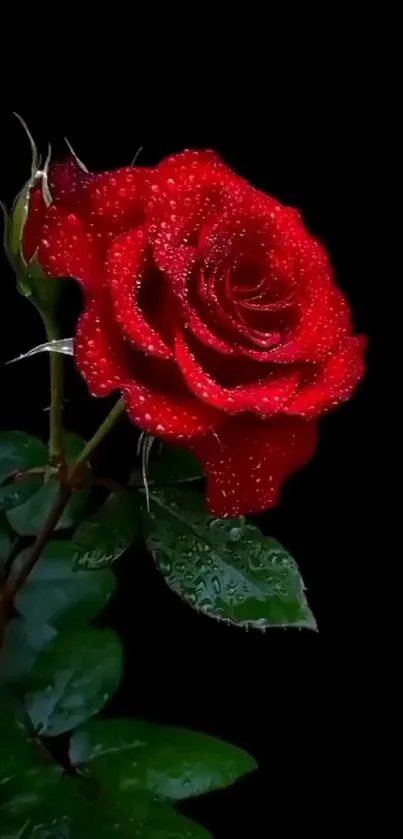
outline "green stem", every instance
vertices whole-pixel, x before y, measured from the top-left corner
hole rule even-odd
[[[0,594],[0,648],[6,621],[13,603],[15,595],[23,585],[29,574],[39,559],[44,546],[52,534],[71,496],[75,477],[80,471],[80,467],[89,457],[115,423],[124,410],[124,403],[121,397],[115,404],[106,418],[83,449],[72,467],[66,484],[61,483],[58,494],[45,522],[28,552],[25,563],[15,578],[11,575],[6,581],[1,581]]]
[[[25,562],[19,572],[16,578],[13,577],[12,568],[10,574],[3,589],[1,599],[1,611],[7,616],[7,611],[12,605],[15,595],[23,585],[39,558],[43,548],[49,539],[63,512],[72,494],[72,490],[67,486],[60,485],[57,496],[46,520],[37,535],[35,542],[30,548]]]
[[[122,397],[115,404],[103,422],[99,427],[91,439],[89,440],[80,453],[74,465],[73,469],[83,462],[88,460],[93,451],[99,444],[112,427],[121,414],[124,412],[124,402]]]
[[[60,353],[54,352],[50,352],[50,395],[51,399],[50,410],[50,427],[49,450],[49,458],[51,466],[59,467],[64,461],[64,450],[62,420],[63,402],[63,357]],[[48,341],[56,340],[60,337],[57,325],[50,319],[44,318],[44,322]]]

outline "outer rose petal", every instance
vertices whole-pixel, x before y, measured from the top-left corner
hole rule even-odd
[[[92,234],[86,232],[79,217],[72,213],[52,205],[47,212],[46,222],[42,229],[42,236],[38,244],[38,260],[45,273],[51,276],[73,277],[80,281],[85,289],[93,289],[103,284],[103,266],[97,250],[96,243]]]
[[[29,212],[24,226],[22,247],[25,259],[29,261],[35,253],[41,238],[45,238],[44,228],[54,216],[57,208],[63,208],[67,210],[79,209],[82,204],[81,200],[83,191],[92,176],[84,172],[73,157],[68,157],[65,161],[52,164],[49,170],[49,187],[52,200],[51,208],[47,208],[43,199],[41,182],[38,180],[32,188],[29,201]]]
[[[85,205],[82,210],[83,217],[88,217],[90,226],[97,230],[118,233],[144,221],[144,198],[148,188],[150,175],[154,170],[140,167],[130,166],[114,170],[92,174],[85,192]]]
[[[29,210],[22,233],[22,250],[24,258],[27,262],[31,260],[38,246],[41,236],[43,236],[43,225],[46,223],[47,209],[43,199],[41,187],[38,182],[31,190],[29,202]]]
[[[91,301],[77,323],[74,347],[75,362],[80,373],[87,383],[91,396],[105,396],[122,386],[130,378],[130,361],[127,346],[122,339],[115,324],[108,316],[108,298],[103,299],[98,298]]]
[[[213,514],[223,517],[260,512],[275,504],[282,484],[294,472],[310,459],[315,449],[317,436],[317,422],[284,417],[267,420],[260,420],[252,415],[243,414],[229,420],[214,431],[193,439],[188,445],[202,464],[207,478],[207,504]]]
[[[37,248],[40,238],[44,237],[43,227],[48,223],[49,217],[53,217],[54,211],[70,211],[79,217],[86,231],[92,235],[98,234],[102,242],[106,238],[140,222],[144,217],[144,197],[147,190],[151,169],[137,167],[128,167],[101,173],[85,173],[73,157],[68,157],[65,161],[51,164],[49,171],[49,187],[52,200],[52,206],[47,209],[43,200],[41,182],[37,182],[31,192],[28,217],[24,228],[23,241],[23,250],[26,259],[30,259]]]
[[[122,390],[128,414],[133,421],[151,434],[169,438],[184,439],[203,433],[219,424],[225,415],[191,397],[159,392],[135,380],[136,360],[136,353],[122,337],[117,327],[110,318],[107,298],[92,300],[78,322],[75,341],[75,361],[93,396],[104,396],[117,389]],[[143,353],[139,353],[139,365]]]
[[[366,346],[366,339],[362,336],[348,337],[338,350],[328,360],[327,365],[318,367],[318,372],[313,382],[306,385],[293,397],[284,409],[286,413],[308,417],[314,417],[324,413],[340,403],[347,400],[364,373],[364,354]]]
[[[122,390],[128,415],[134,423],[141,426],[150,434],[169,439],[178,439],[183,440],[192,439],[194,435],[199,435],[219,425],[224,419],[224,414],[190,396],[184,397],[156,392],[136,382],[131,381]]]
[[[49,171],[49,183],[50,193],[53,201],[71,209],[77,209],[80,203],[80,199],[84,189],[86,188],[94,176],[90,173],[86,173],[78,164],[74,157],[69,156],[62,162],[57,162],[51,165]]]
[[[153,170],[140,167],[130,166],[98,173],[85,173],[73,157],[68,157],[65,161],[51,165],[49,172],[49,183],[51,195],[54,202],[77,213],[88,227],[102,232],[109,231],[119,232],[127,219],[133,224],[143,218],[143,198],[147,187],[150,174]]]

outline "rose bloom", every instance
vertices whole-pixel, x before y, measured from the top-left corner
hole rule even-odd
[[[85,306],[75,335],[75,361],[93,396],[121,391],[129,417],[147,433],[190,448],[200,462],[207,478],[207,504],[214,515],[225,516],[261,511],[276,503],[282,482],[313,455],[316,443],[318,417],[348,399],[364,371],[365,338],[353,335],[348,305],[336,283],[324,248],[307,231],[297,211],[260,192],[235,174],[212,151],[186,151],[163,160],[156,168],[129,167],[95,174],[85,172],[72,157],[50,167],[49,180],[52,204],[46,208],[39,183],[33,188],[23,240],[23,253],[28,260],[36,252],[43,270],[51,276],[74,276],[82,285]]]

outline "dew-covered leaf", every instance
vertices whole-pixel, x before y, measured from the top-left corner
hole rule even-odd
[[[126,791],[147,790],[156,795],[174,799],[187,798],[229,785],[245,773],[252,771],[256,766],[254,759],[240,748],[202,733],[179,728],[158,725],[135,719],[116,719],[112,720],[96,720],[73,733],[70,745],[70,758],[74,766],[91,762],[91,770],[97,779],[114,785],[117,796]]]
[[[77,726],[101,710],[118,687],[122,669],[122,647],[116,634],[109,630],[89,627],[79,627],[73,631],[59,633],[38,657],[32,670],[26,688],[26,708],[35,729],[48,736],[56,736]]]
[[[153,491],[150,495],[151,508],[149,516],[145,511],[147,544],[169,586],[193,607],[215,618],[226,620],[241,626],[253,626],[259,628],[292,626],[316,629],[316,623],[307,603],[302,579],[294,558],[274,539],[265,537],[257,528],[242,517],[231,519],[217,519],[206,512],[201,494],[174,487]]]
[[[59,483],[56,479],[51,477],[46,483],[42,483],[39,489],[25,503],[15,507],[7,513],[8,520],[12,528],[20,535],[35,535],[43,525],[55,501],[59,487]],[[82,516],[90,491],[89,486],[80,490],[74,491],[55,529],[66,529],[77,524]],[[65,449],[67,461],[72,463],[81,451],[85,444],[84,440],[75,433],[65,433]]]
[[[27,678],[39,654],[57,635],[55,628],[45,623],[36,621],[26,620],[22,617],[15,617],[6,625],[0,652],[0,689],[6,685],[12,685]]]
[[[131,544],[139,531],[138,508],[134,496],[130,493],[124,492],[120,493],[112,493],[97,513],[83,521],[76,530],[73,537],[73,562],[76,568],[99,569],[111,564],[118,559]]]
[[[109,569],[103,569],[96,574],[92,572],[73,568],[72,560],[75,546],[70,541],[53,540],[46,545],[39,561],[31,572],[25,584],[17,595],[15,604],[19,612],[28,620],[39,623],[46,623],[58,626],[72,610],[76,624],[80,621],[91,619],[103,609],[116,587],[115,577]],[[18,571],[18,566],[24,563],[27,551],[23,551],[14,561],[13,568]]]

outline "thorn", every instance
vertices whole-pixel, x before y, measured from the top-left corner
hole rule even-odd
[[[147,512],[150,512],[150,499],[147,475],[148,462],[152,446],[153,446],[155,438],[146,434],[144,431],[140,435],[137,448],[137,456],[141,455],[141,471],[146,499]]]
[[[139,148],[136,152],[132,161],[130,165],[133,166],[134,166],[141,152],[143,151],[144,147],[139,147]]]
[[[36,175],[37,178],[41,177],[42,196],[46,207],[50,207],[52,204],[52,196],[50,192],[48,181],[48,174],[49,164],[51,159],[52,151],[50,143],[49,142],[47,156],[42,170],[37,170]]]
[[[44,351],[55,352],[65,355],[73,355],[73,338],[65,339],[55,340],[42,344],[41,344],[25,353],[22,354],[17,357],[5,362],[6,366],[23,359],[28,358]]]
[[[64,137],[64,140],[70,152],[74,158],[77,164],[84,172],[88,174],[89,172],[88,168],[85,165],[78,157],[74,151],[73,148],[67,138],[68,137]]]
[[[143,441],[145,436],[145,432],[141,432],[139,437],[137,445],[137,449],[136,453],[137,457],[139,457],[142,449]]]

